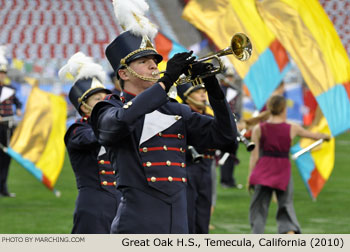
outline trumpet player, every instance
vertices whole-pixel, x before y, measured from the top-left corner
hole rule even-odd
[[[198,148],[219,148],[236,141],[236,126],[218,82],[214,76],[209,77],[204,79],[210,103],[214,111],[214,118],[193,112],[186,106],[171,100],[167,94],[171,87],[181,74],[187,73],[188,68],[192,65],[194,74],[200,74],[208,69],[206,63],[195,64],[195,59],[190,52],[175,54],[167,63],[166,70],[164,76],[160,77],[158,67],[163,58],[152,45],[151,38],[156,34],[149,31],[147,26],[137,31],[132,28],[125,31],[115,38],[106,48],[106,56],[112,67],[123,89],[120,100],[113,96],[108,100],[102,101],[95,106],[91,116],[95,134],[99,142],[108,148],[111,154],[111,161],[117,165],[119,170],[118,187],[122,193],[123,197],[111,228],[111,233],[188,233],[186,186],[188,182],[186,174],[185,149],[188,144]],[[121,1],[116,7],[121,7],[125,1]],[[131,27],[127,23],[123,27]],[[117,17],[120,23],[122,17]]]
[[[220,84],[223,91],[225,95],[227,101],[230,106],[231,112],[235,114],[237,120],[239,121],[241,116],[242,106],[242,93],[241,89],[242,87],[242,83],[241,79],[235,78],[234,70],[232,67],[228,67],[221,76],[220,80]],[[238,145],[233,151],[227,158],[220,167],[220,183],[223,188],[236,188],[241,189],[242,185],[237,182],[234,175],[235,167],[239,164],[239,160],[237,157]]]
[[[212,201],[212,194],[211,167],[214,160],[215,150],[211,149],[202,150],[197,150],[192,146],[186,147],[186,160],[188,185],[187,188],[187,208],[189,233],[204,234],[209,233],[209,226]],[[190,82],[186,84],[177,87],[177,92],[179,96],[190,108],[194,112],[212,117],[208,112],[207,99],[207,95],[205,87],[203,84],[192,86]],[[197,153],[200,151],[201,154]]]
[[[120,100],[111,99],[100,103],[94,107],[92,114],[92,120],[96,135],[100,143],[108,147],[112,156],[112,162],[118,163],[119,175],[118,188],[122,191],[123,197],[116,217],[112,225],[112,233],[188,233],[186,190],[187,182],[185,156],[185,147],[189,144],[199,148],[218,148],[236,141],[236,126],[220,88],[215,77],[209,77],[205,83],[214,112],[215,116],[212,118],[192,112],[184,105],[169,100],[167,92],[180,75],[184,73],[193,61],[192,53],[183,53],[177,54],[168,61],[166,71],[162,78],[151,73],[158,72],[157,64],[163,59],[154,48],[139,48],[144,38],[127,31],[118,36],[107,48],[106,55],[121,82],[124,89]],[[205,69],[205,63],[200,63],[197,68],[199,73]],[[153,81],[148,77],[158,77]]]

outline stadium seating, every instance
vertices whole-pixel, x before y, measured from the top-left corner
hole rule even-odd
[[[98,59],[104,59],[104,48],[121,30],[116,21],[111,0],[66,0],[62,1],[52,0],[0,0],[0,44],[7,45],[8,55],[13,58],[29,60],[52,59],[66,59],[76,52],[81,51],[88,55]],[[350,4],[349,0],[330,1],[326,0],[319,0],[335,26],[346,50],[350,55]],[[171,20],[171,15],[166,15],[168,10],[160,9],[159,4],[159,0],[147,0],[150,7],[150,11],[149,15],[152,21],[158,25],[161,31],[169,37],[183,45],[183,41],[179,41],[173,27],[177,20]]]
[[[97,59],[104,58],[104,48],[120,31],[113,12],[112,2],[109,0],[79,0],[65,1],[43,0],[0,0],[0,28],[0,44],[5,44],[9,53],[13,58],[26,59],[66,59],[79,50]]]

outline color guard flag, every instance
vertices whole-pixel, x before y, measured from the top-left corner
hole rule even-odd
[[[65,152],[65,148],[63,139],[66,129],[66,122],[67,110],[65,101],[62,97],[40,90],[36,85],[33,86],[27,102],[26,109],[23,119],[15,130],[8,148],[7,153],[26,169],[49,189],[53,190],[63,165]]]
[[[331,140],[327,142],[325,141],[319,146],[304,154],[300,156],[295,160],[300,174],[307,189],[309,193],[313,200],[315,200],[319,194],[328,179],[329,178],[334,167],[335,151],[335,139],[331,137]],[[321,110],[318,107],[316,114],[313,124],[309,129],[314,132],[321,132],[330,135],[331,133],[326,120],[322,114]],[[306,147],[310,145],[315,140],[305,139],[301,139],[301,141],[297,144],[291,148],[291,153],[293,154]]]
[[[286,98],[287,102],[287,120],[302,125],[303,123],[303,114],[305,109],[304,106],[303,93],[302,84],[298,83],[289,83],[288,85],[284,84],[284,97]]]
[[[229,46],[232,36],[236,33],[245,33],[250,39],[253,47],[253,51],[251,57],[248,61],[241,62],[232,56],[229,57],[237,72],[249,89],[252,98],[257,109],[261,110],[272,92],[277,88],[284,76],[291,67],[287,53],[274,34],[270,31],[261,18],[256,8],[255,0],[191,0],[185,7],[183,14],[183,18],[185,19],[207,35],[215,44],[218,48],[222,49]]]
[[[256,3],[259,13],[266,24],[286,49],[296,63],[306,83],[315,97],[319,106],[327,120],[329,128],[334,137],[341,133],[350,128],[350,62],[347,54],[340,40],[332,23],[329,19],[323,8],[317,0],[263,0]]]
[[[159,54],[163,56],[163,60],[158,66],[160,71],[166,70],[166,66],[167,62],[174,54],[182,52],[187,52],[188,50],[184,47],[178,43],[170,39],[163,34],[159,32],[158,32],[154,40],[154,42],[156,49]]]

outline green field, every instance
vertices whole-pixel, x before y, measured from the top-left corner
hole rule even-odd
[[[17,198],[0,198],[0,234],[12,234],[19,233],[23,234],[70,233],[72,226],[72,218],[77,192],[74,175],[67,157],[64,166],[55,188],[63,194],[58,198],[48,190],[23,168],[19,166],[16,162],[12,161],[8,183],[11,191],[17,194]],[[296,211],[303,233],[350,233],[350,175],[349,165],[350,157],[350,132],[341,135],[336,138],[336,155],[334,171],[319,196],[316,202],[312,202],[293,163],[293,171],[295,194],[294,198]],[[216,208],[211,222],[216,228],[210,233],[227,233],[242,234],[251,233],[248,221],[248,213],[250,197],[246,189],[224,189],[218,186],[218,198]],[[249,156],[242,146],[239,150],[240,165],[236,169],[235,174],[236,180],[240,183],[245,184],[247,175]],[[276,233],[277,229],[275,220],[276,204],[272,202],[265,233]]]

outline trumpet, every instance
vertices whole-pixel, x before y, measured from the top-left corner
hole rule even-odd
[[[241,33],[237,33],[231,38],[231,42],[230,46],[215,53],[198,59],[193,62],[190,66],[195,65],[193,64],[204,62],[210,60],[217,60],[219,67],[210,67],[206,73],[202,73],[198,76],[193,76],[190,70],[188,76],[182,76],[175,82],[177,85],[181,85],[190,82],[194,85],[197,85],[202,83],[200,79],[214,75],[218,74],[224,70],[224,66],[223,63],[219,57],[231,54],[241,61],[245,61],[249,59],[252,53],[252,46],[249,38],[245,34]],[[159,73],[164,73],[163,71]]]

